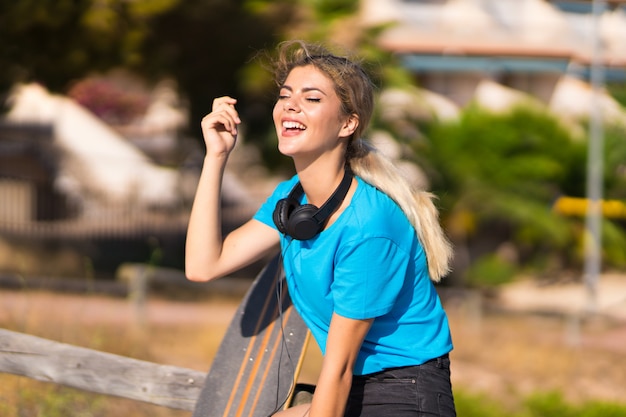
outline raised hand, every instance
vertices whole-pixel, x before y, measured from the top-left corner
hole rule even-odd
[[[211,113],[210,113],[203,118],[201,125],[207,151],[207,155],[211,155],[225,157],[231,152],[235,145],[238,131],[238,126],[241,122],[237,111],[235,107],[237,100],[227,96],[214,99]]]

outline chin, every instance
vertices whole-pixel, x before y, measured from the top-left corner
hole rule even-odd
[[[291,144],[281,144],[279,140],[278,149],[278,151],[282,154],[286,156],[290,156],[291,157],[298,153],[297,152]]]

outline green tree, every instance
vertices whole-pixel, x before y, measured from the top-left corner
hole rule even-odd
[[[126,68],[152,80],[167,77],[176,79],[183,95],[187,97],[191,108],[190,124],[199,138],[199,124],[202,116],[210,110],[212,98],[225,94],[235,95],[241,99],[245,117],[254,130],[258,130],[256,123],[260,120],[257,101],[265,110],[269,98],[263,93],[251,97],[249,83],[241,82],[242,69],[260,49],[268,47],[281,39],[281,32],[293,19],[299,4],[286,0],[269,1],[265,0],[158,0],[138,0],[130,2],[122,0],[97,1],[93,0],[21,0],[17,2],[3,2],[0,8],[0,43],[2,47],[0,57],[0,93],[6,93],[14,83],[38,81],[54,92],[65,92],[73,81],[95,72],[103,72],[115,68]]]
[[[574,139],[572,135],[555,117],[544,111],[526,107],[517,108],[503,114],[494,114],[478,107],[470,106],[462,112],[461,120],[445,123],[433,122],[423,127],[425,140],[412,144],[433,183],[433,191],[439,195],[445,224],[459,251],[467,254],[467,263],[460,266],[465,279],[494,283],[510,278],[521,265],[534,267],[547,272],[557,269],[579,267],[581,262],[584,219],[563,216],[552,209],[555,199],[563,195],[585,197],[586,141]],[[624,258],[617,255],[618,249],[624,242],[624,232],[607,220],[605,224],[605,240],[607,260],[614,265],[624,265]],[[609,162],[607,166],[607,179],[613,178],[617,163]]]
[[[193,136],[200,137],[200,122],[203,116],[209,112],[214,98],[223,95],[231,95],[238,98],[240,111],[253,138],[266,130],[271,120],[269,110],[274,97],[269,94],[268,78],[258,71],[251,71],[250,67],[258,68],[257,55],[263,50],[271,47],[282,39],[282,32],[295,18],[297,3],[286,0],[269,1],[253,0],[224,1],[186,0],[170,11],[155,18],[152,22],[151,32],[142,48],[145,64],[145,71],[154,78],[170,75],[174,76],[190,104],[190,124]]]
[[[0,3],[0,91],[5,93],[17,82],[40,82],[53,91],[64,91],[70,82],[92,72],[106,70],[113,67],[139,67],[142,63],[140,48],[149,30],[150,19],[171,9],[180,0],[164,0],[158,1],[140,0],[131,2],[120,0],[97,1],[91,0],[21,0],[13,2],[8,1]]]

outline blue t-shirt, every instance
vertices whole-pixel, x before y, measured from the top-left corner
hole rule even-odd
[[[452,351],[452,344],[448,321],[435,288],[429,276],[425,253],[410,222],[397,204],[386,195],[357,176],[358,185],[349,205],[332,225],[311,239],[299,241],[281,233],[281,246],[287,283],[293,303],[309,328],[324,354],[329,326],[333,312],[351,319],[374,319],[372,326],[363,343],[353,371],[355,375],[362,375],[400,366],[418,365]],[[286,197],[299,179],[295,176],[279,185],[254,216],[255,219],[276,229],[272,216],[277,201]]]

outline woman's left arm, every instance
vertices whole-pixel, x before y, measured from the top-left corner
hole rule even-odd
[[[373,319],[363,320],[350,319],[334,313],[332,317],[327,340],[326,352],[323,360],[312,403],[300,405],[273,415],[277,417],[343,417],[352,382],[353,368],[364,339],[371,327]]]
[[[326,350],[310,411],[310,417],[319,417],[343,416],[352,381],[353,368],[364,339],[370,329],[373,319],[365,320],[358,320],[350,319],[334,313],[332,317],[327,340]]]

